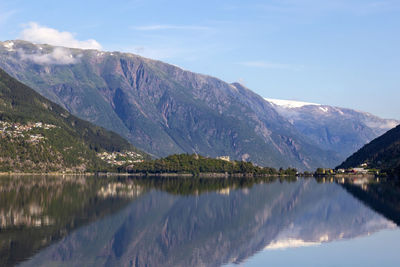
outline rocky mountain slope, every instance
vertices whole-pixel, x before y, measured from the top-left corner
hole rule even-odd
[[[396,120],[382,119],[369,113],[361,112],[350,109],[296,101],[291,101],[272,99],[265,99],[274,106],[277,112],[288,120],[297,130],[324,149],[335,151],[339,156],[343,160],[359,149],[364,145],[392,128],[396,127],[400,122]]]
[[[274,167],[296,167],[302,169],[313,169],[320,166],[334,166],[341,160],[333,153],[320,148],[305,137],[261,97],[239,84],[229,84],[212,77],[193,73],[168,64],[124,53],[74,49],[34,44],[22,41],[8,41],[0,43],[0,66],[17,79],[27,84],[44,96],[61,105],[73,114],[121,134],[137,147],[158,156],[164,156],[175,153],[196,153],[212,157],[226,155],[239,160],[249,160],[259,164]]]
[[[394,173],[400,176],[400,126],[398,126],[379,137],[375,139],[363,147],[343,162],[338,168],[345,168],[356,167],[364,163],[367,163],[369,167],[382,169],[390,173]]]
[[[137,150],[123,138],[114,133],[77,118],[58,105],[46,99],[25,85],[19,82],[0,69],[0,171],[24,172],[71,171],[101,170],[108,167],[105,161],[101,160],[96,153],[103,152],[126,151],[133,151],[139,158],[144,159],[145,154]]]

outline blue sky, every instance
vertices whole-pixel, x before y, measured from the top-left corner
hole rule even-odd
[[[239,81],[264,97],[306,101],[352,108],[369,112],[383,117],[400,119],[400,0],[315,0],[213,1],[134,0],[92,1],[54,1],[0,0],[0,41],[26,37],[25,31],[34,25],[71,33],[75,41],[95,40],[104,49],[131,52],[177,65],[185,69],[218,77],[228,82]]]

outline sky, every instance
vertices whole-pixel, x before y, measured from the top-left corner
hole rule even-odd
[[[138,0],[86,1],[22,0],[0,0],[0,40],[23,39],[34,42],[85,48],[130,52],[176,65],[184,69],[217,77],[228,82],[240,82],[263,97],[279,99],[297,100],[351,108],[372,113],[385,118],[400,119],[400,0],[229,0],[210,1]]]

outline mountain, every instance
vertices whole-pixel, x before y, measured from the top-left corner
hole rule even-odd
[[[369,113],[357,111],[350,109],[305,102],[271,99],[265,99],[273,105],[278,113],[285,118],[299,131],[313,142],[323,149],[335,151],[339,156],[341,160],[345,159],[364,145],[392,128],[396,127],[400,122],[396,120],[382,119]]]
[[[347,159],[339,166],[336,168],[347,168],[356,167],[364,163],[367,163],[369,167],[388,171],[391,173],[395,172],[398,175],[400,175],[400,126],[398,126],[379,137],[375,139],[363,147]]]
[[[322,149],[305,137],[261,97],[238,83],[230,84],[209,76],[193,73],[165,63],[126,53],[85,50],[34,44],[23,41],[9,41],[0,43],[0,67],[4,68],[9,74],[28,85],[45,97],[59,104],[75,115],[118,133],[126,138],[135,146],[156,156],[165,156],[176,153],[195,153],[213,157],[226,155],[236,160],[248,160],[264,166],[279,167],[295,167],[301,169],[314,169],[321,166],[334,166],[341,161],[333,152]]]
[[[37,171],[43,172],[50,171],[77,171],[100,170],[109,166],[95,154],[100,152],[133,151],[139,160],[146,157],[144,153],[140,152],[124,139],[116,134],[77,118],[58,105],[46,99],[25,85],[16,80],[0,69],[0,171],[22,171],[26,172]]]

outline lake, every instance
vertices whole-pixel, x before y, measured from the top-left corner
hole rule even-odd
[[[400,266],[400,232],[398,226],[400,222],[400,186],[391,182],[357,180],[348,182],[309,178],[286,178],[234,179],[97,177],[70,177],[21,176],[23,177],[0,177],[0,266],[230,266]]]

